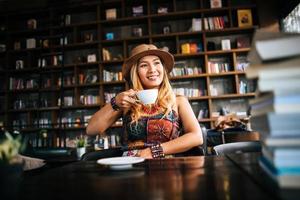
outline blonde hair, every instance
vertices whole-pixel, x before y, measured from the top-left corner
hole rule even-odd
[[[164,68],[164,73],[162,82],[159,88],[157,102],[157,104],[159,107],[164,113],[163,117],[167,115],[172,109],[176,102],[176,98],[171,86],[166,70]],[[131,88],[134,90],[143,90],[144,88],[142,84],[139,76],[137,70],[138,65],[137,62],[132,66],[130,73],[131,81]],[[132,106],[132,110],[131,114],[132,122],[136,122],[141,118],[142,114],[142,106],[139,104]]]

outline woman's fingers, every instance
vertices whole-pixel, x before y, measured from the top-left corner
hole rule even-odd
[[[129,108],[134,104],[136,104],[136,100],[135,97],[136,91],[135,91],[131,89],[129,90],[128,90],[118,94],[116,98],[116,102],[119,107],[124,108]]]
[[[132,89],[131,89],[127,91],[125,91],[126,96],[131,97],[133,99],[135,99],[136,95],[137,92]]]
[[[123,104],[127,107],[130,107],[134,104],[136,104],[136,99],[135,99],[130,96],[125,96],[123,100]]]

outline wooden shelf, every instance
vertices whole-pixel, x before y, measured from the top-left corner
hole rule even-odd
[[[129,17],[113,19],[108,20],[104,20],[100,21],[100,24],[105,25],[109,25],[109,26],[113,25],[113,26],[117,25],[121,25],[134,24],[134,25],[140,22],[146,21],[148,18],[148,16],[141,16],[137,17]]]
[[[9,90],[8,92],[12,94],[21,93],[32,93],[39,92],[39,89],[37,88],[33,89],[19,89]]]
[[[231,0],[226,0],[223,8],[209,9],[209,0],[201,0],[197,1],[189,0],[180,3],[176,0],[153,1],[147,0],[138,2],[144,6],[144,15],[135,17],[131,14],[131,7],[136,5],[136,1],[115,0],[86,2],[82,0],[70,3],[64,2],[57,5],[53,4],[49,7],[9,13],[5,19],[6,31],[0,33],[1,37],[7,38],[6,47],[6,52],[0,52],[0,61],[5,70],[0,70],[1,74],[6,77],[5,90],[0,92],[8,108],[13,108],[15,102],[23,98],[28,102],[34,101],[39,105],[46,100],[51,105],[57,105],[59,99],[64,102],[64,97],[72,97],[73,106],[59,106],[19,109],[20,110],[9,109],[4,112],[6,126],[11,126],[14,120],[23,120],[28,124],[34,124],[34,119],[47,118],[56,123],[63,118],[71,116],[72,120],[77,117],[84,121],[84,117],[92,115],[94,111],[105,105],[104,92],[117,92],[121,89],[129,89],[124,80],[103,82],[104,70],[115,73],[120,71],[123,63],[129,56],[132,48],[141,43],[153,43],[160,48],[166,46],[170,49],[176,61],[186,62],[184,68],[201,68],[200,74],[173,76],[169,79],[180,88],[180,82],[189,84],[192,89],[197,89],[206,96],[188,97],[189,101],[195,104],[194,112],[196,116],[203,107],[207,108],[208,114],[205,119],[200,119],[198,123],[203,123],[212,129],[215,119],[211,117],[215,101],[226,101],[239,98],[247,100],[255,96],[255,93],[239,94],[239,85],[241,81],[246,81],[245,72],[237,70],[238,58],[245,56],[250,51],[250,47],[242,48],[236,48],[236,38],[242,36],[250,38],[258,26],[258,20],[253,12],[253,26],[243,28],[237,27],[236,10],[241,9],[250,9],[255,12],[256,5],[252,4],[237,6],[231,6]],[[19,77],[23,78],[24,85],[33,78],[31,76],[37,77],[38,88],[31,89],[9,90],[10,78]],[[204,17],[220,17],[226,15],[229,21],[227,26],[221,29],[204,30]],[[218,79],[225,80],[231,84],[230,92],[236,93],[209,97],[211,86]],[[208,61],[215,58],[221,58],[229,62],[230,69],[220,73],[210,73]],[[216,49],[221,49],[220,40],[224,38],[231,38],[232,49],[226,51],[220,50],[208,51],[207,42],[213,40],[216,44]],[[62,133],[66,131],[84,133],[86,127],[63,127],[62,123],[55,128],[44,128],[56,132]],[[197,53],[182,54],[181,44],[193,43],[199,46]],[[202,31],[190,31],[192,18],[202,18]],[[117,8],[117,19],[107,20],[105,16],[105,10],[111,8]],[[76,62],[79,57],[86,58],[88,54],[96,54],[97,62],[90,63],[84,62]],[[163,14],[154,13],[159,4],[165,4],[169,6],[169,13]],[[36,38],[36,48],[24,49],[27,38]],[[103,60],[102,52],[103,48],[109,50],[112,58],[123,58],[118,60]],[[37,29],[27,30],[27,19],[37,19]],[[97,98],[97,104],[81,105],[82,98],[91,100],[93,97]],[[62,15],[71,15],[70,25],[62,25]],[[16,70],[15,65],[16,60],[24,60],[24,69]],[[142,28],[143,34],[139,36],[132,36],[133,28]],[[17,50],[12,49],[15,41],[21,41],[23,49]],[[46,67],[37,68],[39,59],[46,59]],[[162,29],[165,25],[169,25],[172,30],[168,33],[163,35]],[[87,80],[87,76],[97,76],[97,83],[91,83]],[[110,32],[115,34],[113,40],[105,40],[105,35]],[[93,36],[92,42],[83,42],[87,33]],[[53,61],[54,56],[61,56],[63,60],[55,65]],[[41,49],[41,43],[48,39],[49,47]],[[59,82],[73,82],[77,84],[57,86]],[[24,129],[25,132],[38,131],[42,128]],[[62,45],[62,38],[67,38],[68,44]],[[121,129],[123,125],[113,125],[113,128]],[[196,6],[184,5],[192,2]],[[50,85],[50,88],[41,88],[46,85]],[[43,26],[42,22],[47,25]]]
[[[209,98],[214,99],[224,99],[237,98],[250,97],[254,97],[255,95],[255,93],[250,93],[246,94],[228,94],[224,95],[212,96]]]
[[[116,81],[102,82],[99,84],[103,85],[114,85],[121,84],[125,84],[125,81],[123,80],[121,81]]]
[[[96,41],[92,41],[90,42],[86,42],[76,43],[64,45],[64,48],[68,49],[72,49],[83,48],[94,46],[92,47],[98,47],[96,46],[100,43]]]
[[[202,73],[204,74],[190,75],[176,76],[174,76],[170,77],[170,80],[180,80],[189,79],[193,79],[205,77],[208,75],[206,74]]]
[[[36,29],[21,30],[15,31],[8,31],[8,34],[13,35],[22,35],[35,34],[39,34],[43,32],[49,32],[50,30],[50,28],[38,28]]]
[[[48,111],[57,110],[61,109],[57,106],[53,106],[55,107],[41,107],[40,106],[39,111]]]
[[[100,83],[91,83],[89,84],[79,84],[76,86],[82,88],[89,87],[99,87]]]

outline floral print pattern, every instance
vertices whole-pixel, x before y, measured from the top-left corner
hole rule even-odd
[[[176,138],[180,135],[181,129],[181,123],[176,112],[172,111],[164,117],[162,113],[152,116],[147,117],[143,117],[136,123],[131,123],[131,118],[129,114],[124,117],[125,134],[124,135],[123,141],[127,142],[131,142],[137,140],[142,140],[147,143],[165,142]]]

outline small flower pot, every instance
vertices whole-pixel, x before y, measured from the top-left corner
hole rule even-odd
[[[86,153],[86,147],[77,147],[76,152],[77,150],[77,159],[80,160],[83,154]]]

